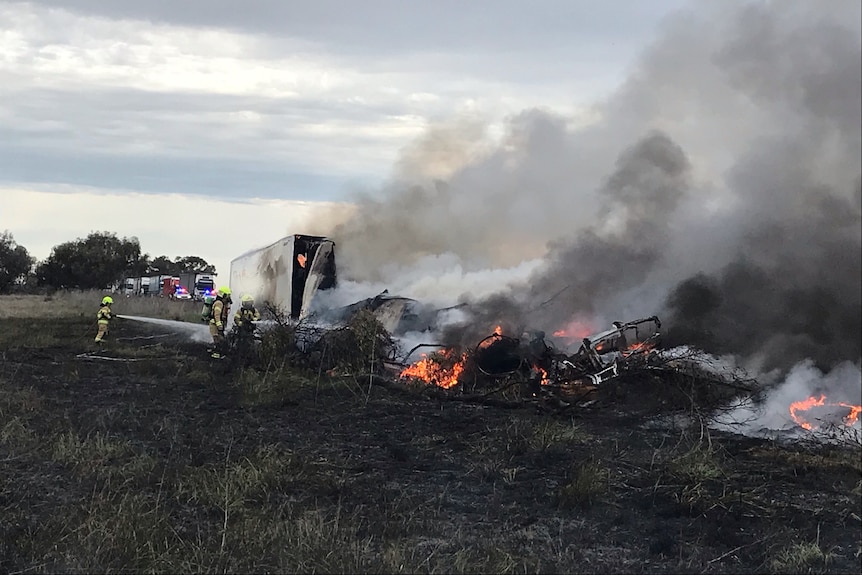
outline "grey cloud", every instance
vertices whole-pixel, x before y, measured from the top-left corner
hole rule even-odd
[[[70,150],[49,151],[44,148],[28,148],[12,143],[9,132],[0,129],[0,185],[36,184],[38,188],[53,191],[52,184],[56,184],[61,192],[67,185],[90,186],[98,188],[132,190],[147,193],[178,193],[230,199],[253,197],[304,200],[337,200],[343,187],[350,182],[342,178],[282,168],[272,164],[226,162],[218,158],[174,157],[163,155],[118,156],[106,153],[80,153]]]
[[[82,166],[98,166],[111,159],[110,172],[129,166],[129,185],[143,186],[150,181],[159,190],[175,185],[175,176],[143,179],[133,167],[136,162],[151,164],[166,156],[174,163],[193,162],[217,164],[223,172],[229,162],[236,173],[296,174],[306,170],[316,182],[331,182],[333,195],[354,182],[379,177],[392,158],[378,135],[363,135],[363,128],[381,124],[394,116],[414,115],[435,120],[446,118],[464,100],[490,91],[525,98],[554,89],[567,77],[584,78],[572,90],[599,91],[596,82],[611,83],[618,67],[603,64],[625,56],[675,0],[670,0],[660,9],[629,2],[597,8],[595,3],[545,2],[526,8],[517,2],[417,4],[394,2],[362,2],[360,15],[350,10],[358,5],[347,2],[257,2],[239,9],[235,2],[114,2],[46,0],[29,4],[115,18],[128,17],[190,26],[217,27],[258,35],[248,44],[263,53],[242,56],[272,58],[295,54],[293,39],[302,39],[330,60],[367,74],[369,94],[329,94],[320,98],[273,98],[101,88],[77,83],[73,77],[44,77],[37,88],[26,64],[51,55],[39,51],[51,42],[74,44],[78,33],[47,17],[42,22],[25,54],[17,56],[21,72],[5,71],[0,80],[6,88],[0,110],[7,113],[6,134],[16,142],[16,167],[8,172],[6,180],[50,174],[69,174],[75,183],[92,185],[123,180],[121,175],[87,175]],[[136,55],[114,42],[110,48],[115,64],[136,65]],[[334,122],[345,128],[335,136],[312,135],[304,128],[325,126]],[[258,124],[236,122],[227,116],[248,110],[263,116]],[[438,100],[410,101],[405,91],[431,92]],[[256,193],[271,193],[277,186],[251,184]],[[403,92],[387,95],[377,89],[391,83]],[[76,163],[65,161],[65,149],[75,149]],[[116,156],[140,154],[140,161]],[[612,37],[597,31],[614,29]],[[369,166],[384,166],[371,173]],[[57,81],[53,90],[43,87]]]
[[[380,175],[363,171],[366,166],[381,163],[379,142],[358,132],[346,135],[341,142],[299,132],[306,125],[322,124],[335,118],[349,126],[352,121],[359,128],[385,119],[387,112],[381,105],[358,106],[345,103],[202,94],[171,94],[125,89],[75,91],[30,89],[18,92],[10,90],[0,107],[10,111],[10,120],[0,129],[2,180],[7,183],[30,182],[62,183],[135,189],[151,192],[165,191],[211,195],[249,195],[262,197],[335,199],[348,186],[365,181],[376,181]],[[228,116],[251,109],[262,118],[245,126]],[[335,163],[335,153],[351,154]],[[351,159],[364,164],[345,168]]]
[[[663,0],[647,3],[630,0],[616,0],[598,3],[584,0],[540,0],[527,5],[517,0],[477,0],[470,2],[443,0],[435,2],[402,2],[395,0],[364,0],[360,3],[344,0],[310,0],[306,1],[256,0],[243,3],[241,7],[233,0],[152,0],[144,3],[131,0],[34,0],[35,4],[67,9],[82,13],[117,18],[131,18],[193,26],[210,26],[275,36],[289,36],[360,51],[404,52],[434,50],[492,50],[504,56],[515,51],[547,50],[569,45],[574,37],[584,40],[599,38],[603,41],[638,44],[646,38],[663,14],[680,6],[682,0]]]
[[[546,0],[528,6],[516,0],[464,2],[400,2],[389,0],[372,0],[357,4],[344,0],[282,2],[278,0],[251,2],[240,8],[235,2],[202,0],[138,2],[86,0],[37,0],[33,5],[59,8],[83,15],[136,19],[201,28],[218,28],[252,35],[253,41],[244,48],[248,57],[272,58],[291,54],[323,56],[338,64],[372,73],[386,73],[411,70],[418,76],[439,75],[449,84],[461,77],[519,84],[539,89],[568,82],[572,77],[574,89],[590,89],[592,82],[615,83],[619,78],[619,69],[627,64],[665,16],[683,5],[686,0],[659,0],[647,3],[630,0],[597,3],[584,1]],[[45,29],[43,41],[69,42],[72,37],[66,28]],[[118,59],[125,57],[121,45],[112,47]],[[444,88],[439,84],[427,90]]]

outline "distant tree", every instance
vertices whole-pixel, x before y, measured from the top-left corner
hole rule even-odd
[[[60,288],[99,289],[110,286],[120,281],[132,271],[140,268],[141,264],[140,244],[137,238],[118,238],[114,233],[104,232],[93,232],[85,238],[55,246],[48,258],[37,266],[36,275],[39,284]]]
[[[140,277],[148,274],[151,262],[149,254],[143,254],[136,263],[132,264],[127,271],[127,277]]]
[[[215,267],[207,262],[202,258],[195,256],[178,257],[172,261],[168,256],[161,255],[149,262],[149,272],[154,274],[171,275],[175,275],[186,272],[215,274]]]
[[[197,256],[185,256],[187,257],[177,258],[175,263],[179,267],[181,272],[187,272],[202,273],[215,274],[215,267],[204,260],[204,259]]]
[[[174,275],[180,272],[176,264],[168,257],[163,255],[152,259],[149,263],[147,272],[151,274],[166,275]]]
[[[0,293],[9,291],[12,286],[26,278],[33,266],[35,261],[24,247],[17,244],[10,232],[7,230],[0,234]]]

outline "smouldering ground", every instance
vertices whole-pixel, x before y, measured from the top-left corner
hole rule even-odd
[[[93,350],[92,294],[80,310],[59,314],[41,312],[51,301],[0,298],[0,309],[19,309],[5,316],[0,337],[0,572],[31,572],[529,572],[809,572],[856,573],[862,556],[862,466],[858,447],[791,445],[689,429],[658,429],[630,408],[644,389],[618,388],[615,402],[600,401],[591,408],[560,413],[530,404],[513,409],[448,401],[407,386],[369,384],[368,379],[330,378],[280,365],[264,371],[235,369],[207,358],[201,346],[159,336],[159,328],[128,321],[116,323],[104,355],[129,361],[94,361],[76,356]],[[144,314],[117,306],[118,313]]]

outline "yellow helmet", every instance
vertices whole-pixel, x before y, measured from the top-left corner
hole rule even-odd
[[[109,296],[105,296],[102,300],[102,305],[109,305],[113,304],[113,299]]]
[[[244,294],[241,299],[242,302],[253,302],[254,300],[253,296],[252,296],[249,294]]]
[[[231,291],[229,287],[225,286],[223,286],[218,289],[218,295],[223,296],[227,296],[231,295]]]

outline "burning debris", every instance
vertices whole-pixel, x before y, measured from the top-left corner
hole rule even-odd
[[[614,322],[608,330],[586,335],[586,323],[572,322],[566,329],[556,330],[550,339],[542,331],[525,331],[518,337],[507,335],[501,325],[497,325],[492,333],[481,339],[472,350],[462,351],[455,347],[446,347],[435,353],[422,355],[420,360],[402,367],[399,373],[401,379],[418,381],[447,390],[464,392],[465,388],[483,378],[486,383],[504,381],[501,388],[520,383],[526,397],[551,396],[582,399],[612,380],[625,379],[638,382],[639,401],[648,401],[651,394],[661,396],[663,401],[676,394],[696,408],[721,417],[735,401],[753,402],[760,386],[741,369],[726,365],[712,356],[691,348],[660,349],[662,323],[657,316],[627,322]],[[814,432],[822,426],[853,426],[859,424],[862,406],[844,401],[831,401],[823,394],[790,403],[789,410],[791,418],[801,429]],[[555,342],[569,348],[580,340],[574,353],[559,349]],[[647,381],[657,382],[660,387],[656,391],[645,385]],[[681,381],[686,381],[687,389],[678,389]]]
[[[558,407],[602,405],[624,408],[620,398],[636,410],[657,414],[692,409],[730,430],[741,431],[774,430],[793,434],[859,427],[862,409],[849,389],[835,396],[827,391],[836,387],[831,381],[847,381],[858,376],[858,365],[824,375],[811,365],[797,367],[778,392],[745,376],[745,371],[697,349],[684,347],[662,348],[662,323],[656,315],[626,322],[614,321],[609,329],[593,333],[587,331],[591,321],[573,320],[547,337],[544,331],[519,330],[502,322],[471,347],[430,343],[415,345],[405,356],[402,352],[405,341],[392,335],[381,319],[378,306],[359,305],[341,326],[326,326],[306,320],[295,321],[279,307],[266,306],[266,313],[274,319],[266,325],[258,324],[252,347],[241,351],[237,345],[229,355],[235,365],[269,367],[286,363],[336,377],[367,377],[381,383],[416,382],[441,392],[442,397],[464,401],[480,400],[492,404],[507,402],[507,406],[537,399],[559,398]],[[785,415],[769,423],[757,413],[762,410],[774,414],[776,409]],[[420,347],[435,347],[437,351],[421,354],[418,360],[406,362]],[[758,390],[769,392],[769,402],[758,402]],[[384,295],[371,303],[391,301]],[[487,399],[498,392],[503,399]],[[184,322],[159,322],[184,326]],[[616,379],[620,385],[606,385]],[[519,392],[515,398],[507,390]],[[736,411],[733,418],[722,418]],[[784,403],[774,404],[782,396]],[[792,420],[793,430],[786,427]]]
[[[400,378],[407,378],[418,379],[430,384],[446,389],[456,386],[459,382],[459,378],[463,372],[467,358],[467,354],[457,354],[453,349],[445,349],[429,357],[427,354],[422,354],[422,359],[404,368],[400,373]]]
[[[850,427],[860,421],[859,417],[862,412],[862,405],[855,405],[845,402],[829,402],[824,394],[817,397],[813,396],[801,401],[793,402],[788,409],[794,422],[805,430],[812,431],[819,429],[820,424],[811,422],[826,419],[826,423],[834,423],[836,408],[845,408],[846,415],[837,417],[838,421],[845,426]],[[819,417],[813,417],[817,412],[818,408],[826,408]]]
[[[430,356],[423,354],[424,358],[400,371],[400,378],[413,378],[448,389],[458,384],[458,376],[465,373],[465,365],[471,363],[476,371],[492,380],[513,377],[523,380],[533,391],[554,387],[598,385],[635,369],[651,367],[651,356],[659,342],[661,323],[657,316],[626,322],[614,322],[612,328],[583,338],[577,351],[569,355],[547,341],[543,331],[524,331],[519,339],[505,335],[501,326],[497,326],[492,334],[480,340],[472,352],[459,352],[454,348],[447,348]]]

